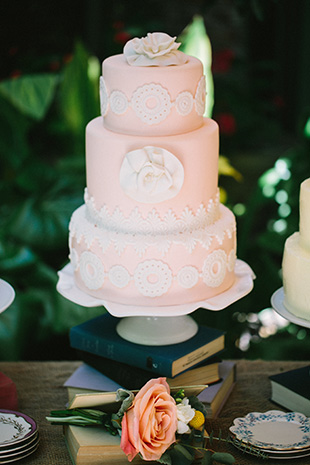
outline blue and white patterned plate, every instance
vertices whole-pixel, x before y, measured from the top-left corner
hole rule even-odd
[[[286,413],[278,410],[272,410],[264,413],[254,412],[247,414],[244,418],[235,418],[233,426],[230,427],[230,431],[238,440],[261,449],[268,450],[279,450],[284,451],[295,450],[299,450],[310,447],[310,419],[301,413],[293,412]]]

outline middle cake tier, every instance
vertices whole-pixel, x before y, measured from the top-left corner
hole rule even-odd
[[[104,128],[102,118],[98,117],[90,122],[86,129],[86,170],[88,195],[93,198],[94,206],[98,211],[104,207],[111,215],[116,210],[120,209],[127,218],[137,206],[141,215],[145,218],[154,207],[161,218],[166,215],[171,209],[177,216],[181,215],[186,207],[195,211],[203,205],[207,208],[210,200],[215,198],[218,190],[218,171],[219,135],[217,123],[210,119],[205,119],[201,128],[185,134],[170,136],[134,136],[115,133]]]

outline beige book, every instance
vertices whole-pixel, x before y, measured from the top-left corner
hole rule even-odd
[[[67,446],[72,462],[76,465],[101,465],[105,464],[114,465],[128,465],[128,459],[120,447],[120,437],[111,435],[111,434],[101,428],[66,425],[64,428],[64,435]],[[132,465],[146,463],[138,456],[136,456],[134,460],[130,463],[134,464]],[[150,464],[154,464],[157,462],[147,462]]]
[[[108,412],[114,411],[116,412],[120,406],[120,402],[116,402],[116,392],[111,393],[109,392],[96,392],[92,393],[88,393],[76,394],[68,406],[69,409],[76,408],[92,408],[101,407],[102,410]],[[199,396],[197,395],[207,388],[207,385],[199,385],[195,386],[179,386],[171,388],[171,393],[177,392],[180,389],[184,389],[186,396]],[[139,392],[133,390],[133,394]]]

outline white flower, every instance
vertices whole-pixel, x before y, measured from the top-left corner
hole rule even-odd
[[[175,42],[175,37],[171,38],[168,34],[162,33],[148,33],[146,37],[140,38],[134,38],[126,43],[123,52],[129,64],[133,66],[165,66],[183,64],[187,61],[187,56],[182,52],[178,50],[180,44]]]
[[[188,423],[192,420],[195,415],[195,410],[190,406],[188,398],[185,397],[182,401],[182,402],[177,404],[177,414],[178,424],[177,431],[179,434],[183,434],[189,431]]]
[[[161,202],[171,198],[178,194],[183,184],[184,178],[184,170],[182,165],[178,159],[171,153],[164,149],[157,147],[146,146],[146,147],[127,153],[122,164],[120,172],[120,183],[122,188],[127,195],[135,200],[145,203],[150,203]]]

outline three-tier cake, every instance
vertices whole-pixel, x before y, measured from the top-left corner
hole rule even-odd
[[[73,213],[70,225],[69,245],[71,262],[77,287],[85,293],[108,302],[145,307],[164,307],[199,302],[216,296],[230,288],[235,282],[236,238],[235,218],[232,212],[219,202],[218,177],[219,133],[216,122],[204,117],[206,88],[202,64],[199,60],[180,51],[175,39],[163,33],[152,33],[141,39],[135,38],[125,45],[123,54],[110,57],[103,62],[100,82],[101,116],[91,121],[86,128],[86,154],[87,186],[85,190],[85,203]]]

